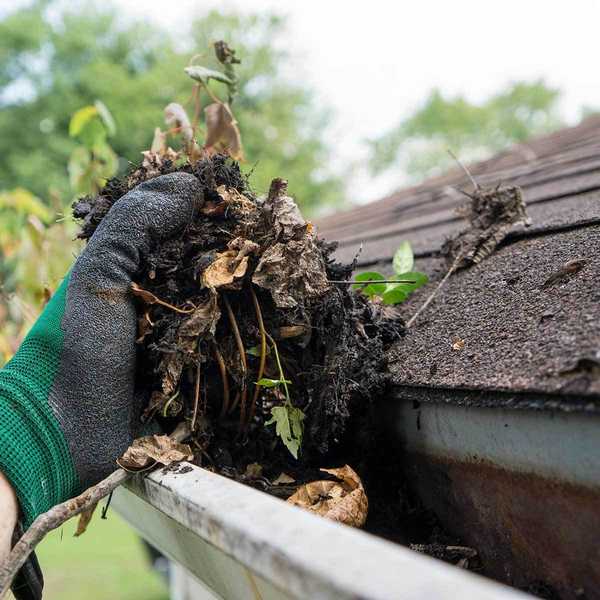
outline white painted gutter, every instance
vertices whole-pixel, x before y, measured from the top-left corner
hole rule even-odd
[[[458,598],[471,598],[479,600],[517,600],[531,597],[513,589],[360,531],[320,518],[271,496],[200,468],[194,467],[186,473],[157,471],[145,477],[140,477],[115,494],[114,507],[151,544],[192,573],[210,592],[205,596],[228,600],[263,599],[349,600],[454,600]]]

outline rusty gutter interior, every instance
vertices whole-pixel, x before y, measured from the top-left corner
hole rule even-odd
[[[521,185],[532,221],[530,229],[516,228],[490,258],[453,276],[431,307],[389,352],[391,386],[374,410],[379,449],[369,460],[382,479],[395,482],[395,490],[382,492],[383,516],[406,526],[416,503],[449,533],[479,551],[482,573],[545,598],[600,599],[600,299],[600,117],[592,117],[576,127],[534,140],[470,168],[480,185]],[[445,240],[465,227],[454,211],[465,200],[455,189],[469,189],[467,177],[459,170],[392,195],[380,201],[323,219],[318,225],[320,236],[340,240],[337,258],[352,261],[362,244],[358,267],[391,272],[391,258],[400,241],[408,239],[415,249],[416,267],[430,275],[431,284],[400,307],[406,321],[445,274],[448,265],[438,252]],[[392,535],[376,519],[369,524],[373,532],[402,543],[407,541],[402,526]],[[565,263],[582,259],[585,267],[576,273],[560,275]]]

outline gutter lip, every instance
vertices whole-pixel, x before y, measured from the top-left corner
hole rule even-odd
[[[281,597],[297,597],[381,600],[400,597],[413,600],[426,597],[453,600],[458,592],[483,600],[514,600],[531,597],[519,591],[355,529],[318,517],[269,495],[201,468],[183,463],[190,471],[184,474],[160,470],[143,477],[137,477],[127,485],[128,490],[199,537],[287,594]]]

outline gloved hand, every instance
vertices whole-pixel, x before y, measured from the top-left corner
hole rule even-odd
[[[0,372],[0,469],[10,481],[19,499],[25,529],[40,514],[97,482],[116,469],[115,461],[130,444],[140,427],[140,407],[134,401],[135,346],[137,319],[130,288],[144,256],[153,241],[175,237],[190,221],[203,200],[200,182],[190,174],[176,173],[157,177],[138,186],[115,203],[25,339],[15,356]]]

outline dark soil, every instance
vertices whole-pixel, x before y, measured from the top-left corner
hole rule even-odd
[[[353,266],[337,264],[329,258],[336,245],[317,240],[307,222],[291,231],[274,213],[269,199],[264,203],[255,197],[236,163],[221,155],[177,168],[168,160],[153,170],[139,168],[125,178],[110,180],[100,196],[83,198],[74,205],[74,215],[81,220],[80,238],[88,239],[114,203],[137,184],[153,176],[178,170],[194,173],[204,187],[204,205],[194,222],[177,238],[155,246],[144,260],[144,266],[135,281],[138,287],[184,312],[177,312],[161,304],[149,303],[147,295],[139,293],[139,383],[150,399],[144,418],[156,418],[167,430],[183,419],[194,423],[193,444],[197,463],[242,479],[249,463],[261,463],[265,479],[273,478],[283,471],[302,480],[335,457],[346,444],[349,430],[355,434],[373,399],[381,393],[385,382],[386,350],[404,331],[402,320],[386,318],[367,298],[344,285],[327,284],[317,293],[304,293],[301,278],[289,293],[294,296],[295,306],[281,306],[272,290],[251,282],[260,261],[279,242],[288,247],[300,242],[316,254],[313,272],[321,265],[324,281],[348,279]],[[272,407],[283,404],[282,388],[262,388],[253,402],[261,357],[247,354],[247,369],[245,373],[226,303],[231,307],[245,350],[260,347],[261,335],[251,290],[257,295],[266,332],[275,338],[286,378],[291,381],[291,403],[306,414],[300,457],[296,461],[277,437],[274,425],[266,426]],[[255,242],[259,249],[250,255],[246,274],[232,284],[212,289],[202,285],[203,276],[235,237]],[[263,377],[278,379],[276,361],[270,351]],[[269,197],[285,197],[285,183],[277,179]],[[299,277],[313,277],[308,270]],[[223,383],[229,387],[228,399]]]

